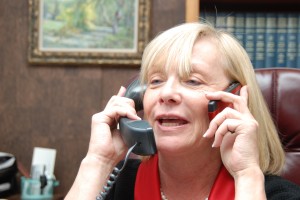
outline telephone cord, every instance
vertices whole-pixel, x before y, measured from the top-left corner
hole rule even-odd
[[[100,192],[96,198],[96,200],[105,200],[105,199],[109,193],[114,184],[122,171],[125,167],[129,158],[129,156],[134,149],[137,145],[139,143],[135,143],[132,147],[129,148],[125,157],[124,162],[121,168],[119,169],[116,167],[115,166],[112,172],[109,176],[109,178],[106,183],[107,184],[103,187],[103,191]]]

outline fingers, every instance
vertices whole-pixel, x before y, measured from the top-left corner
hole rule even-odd
[[[103,111],[98,113],[94,114],[92,118],[91,131],[91,135],[88,152],[89,157],[95,158],[106,165],[110,166],[114,166],[125,156],[127,147],[123,140],[119,130],[118,131],[117,125],[120,117],[127,117],[134,120],[138,120],[141,118],[137,116],[135,108],[134,101],[124,96],[127,88],[121,87],[117,94],[111,97],[107,103]]]
[[[126,93],[126,88],[122,86],[118,92],[117,95],[112,96],[106,105],[103,111],[94,115],[92,119],[94,125],[95,124],[99,124],[104,123],[109,125],[110,126],[116,125],[119,120],[120,117],[125,117],[129,118],[133,120],[138,120],[142,119],[137,115],[135,108],[135,105],[133,100],[126,97],[124,97],[125,91]]]
[[[124,97],[114,96],[113,96],[102,112],[94,114],[92,118],[93,124],[100,124],[104,123],[109,125],[110,126],[114,126],[118,122],[120,117],[126,117],[135,120],[139,120],[141,119],[137,114],[135,109],[133,100]]]
[[[254,134],[254,137],[258,127],[258,125],[256,121],[252,119],[248,118],[244,120],[242,119],[228,119],[224,120],[215,132],[215,137],[212,147],[220,147],[223,141],[224,137],[225,137],[228,135],[230,135],[236,137],[239,135],[245,134],[246,135],[250,135]],[[248,137],[251,138],[252,136]]]
[[[126,88],[122,86],[121,87],[117,95],[118,96],[124,96],[125,92],[126,92]]]
[[[248,104],[248,91],[247,86],[243,86],[240,91],[240,94],[238,95],[222,91],[212,92],[205,92],[205,95],[208,100],[219,100],[225,103],[231,103],[233,108],[238,111],[243,113],[245,112],[249,112],[247,104]]]
[[[120,149],[124,149],[124,144],[121,138],[120,134],[116,134],[120,131],[117,130],[117,124],[120,117],[127,117],[131,119],[139,120],[141,118],[138,117],[134,107],[134,100],[124,97],[126,90],[124,87],[121,87],[118,93],[110,98],[102,112],[97,113],[92,116],[92,124],[90,145],[89,152],[93,152],[96,154],[100,154],[104,157],[112,157],[112,155],[117,155]]]
[[[251,121],[255,121],[253,117],[248,108],[248,94],[247,87],[245,86],[241,88],[240,95],[237,95],[230,93],[219,91],[221,92],[210,92],[206,93],[207,99],[212,100],[219,100],[223,102],[230,103],[232,104],[232,108],[227,107],[223,111],[216,115],[214,119],[210,122],[208,130],[204,133],[203,137],[207,137],[211,138],[211,137],[215,136],[215,141],[214,139],[213,147],[217,147],[221,145],[223,137],[227,134],[231,134],[235,133],[239,130],[238,128],[242,125],[248,127],[244,125],[251,122]]]
[[[240,96],[245,99],[248,99],[248,89],[247,85],[246,85],[242,87],[240,91]]]
[[[212,145],[215,146],[215,145],[219,146],[221,139],[227,132],[234,133],[239,123],[239,120],[241,120],[241,114],[237,111],[231,108],[226,108],[220,113],[210,122],[208,130],[204,133],[203,137],[213,137],[215,134],[215,143]]]

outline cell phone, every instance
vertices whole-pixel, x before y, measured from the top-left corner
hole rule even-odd
[[[123,117],[119,119],[119,124],[121,135],[126,145],[130,148],[137,143],[137,145],[132,152],[138,155],[144,155],[142,156],[152,155],[157,152],[156,144],[152,127],[150,125],[147,121],[143,120],[133,120]],[[143,105],[142,96],[146,89],[146,85],[141,85],[139,80],[135,79],[127,88],[125,96],[134,100],[135,104],[135,108],[137,112],[143,110]]]
[[[211,120],[219,113],[224,109],[227,107],[231,107],[232,109],[232,103],[229,103],[218,100],[210,100],[208,104],[208,115],[210,120]],[[228,92],[238,95],[239,93],[241,88],[241,84],[238,82],[233,82],[223,91]]]

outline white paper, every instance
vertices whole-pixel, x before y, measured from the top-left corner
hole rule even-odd
[[[48,177],[52,177],[54,176],[54,172],[56,153],[56,149],[43,148],[39,147],[35,147],[33,153],[32,163],[31,168],[31,174],[32,178],[34,178],[38,177],[44,173]]]

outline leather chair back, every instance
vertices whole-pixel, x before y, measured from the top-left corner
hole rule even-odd
[[[286,162],[283,171],[282,176],[287,179],[300,185],[300,175],[299,171],[300,167],[300,69],[292,68],[263,68],[261,69],[255,69],[256,77],[272,115],[274,121],[278,128],[280,138],[284,147],[286,154]]]

